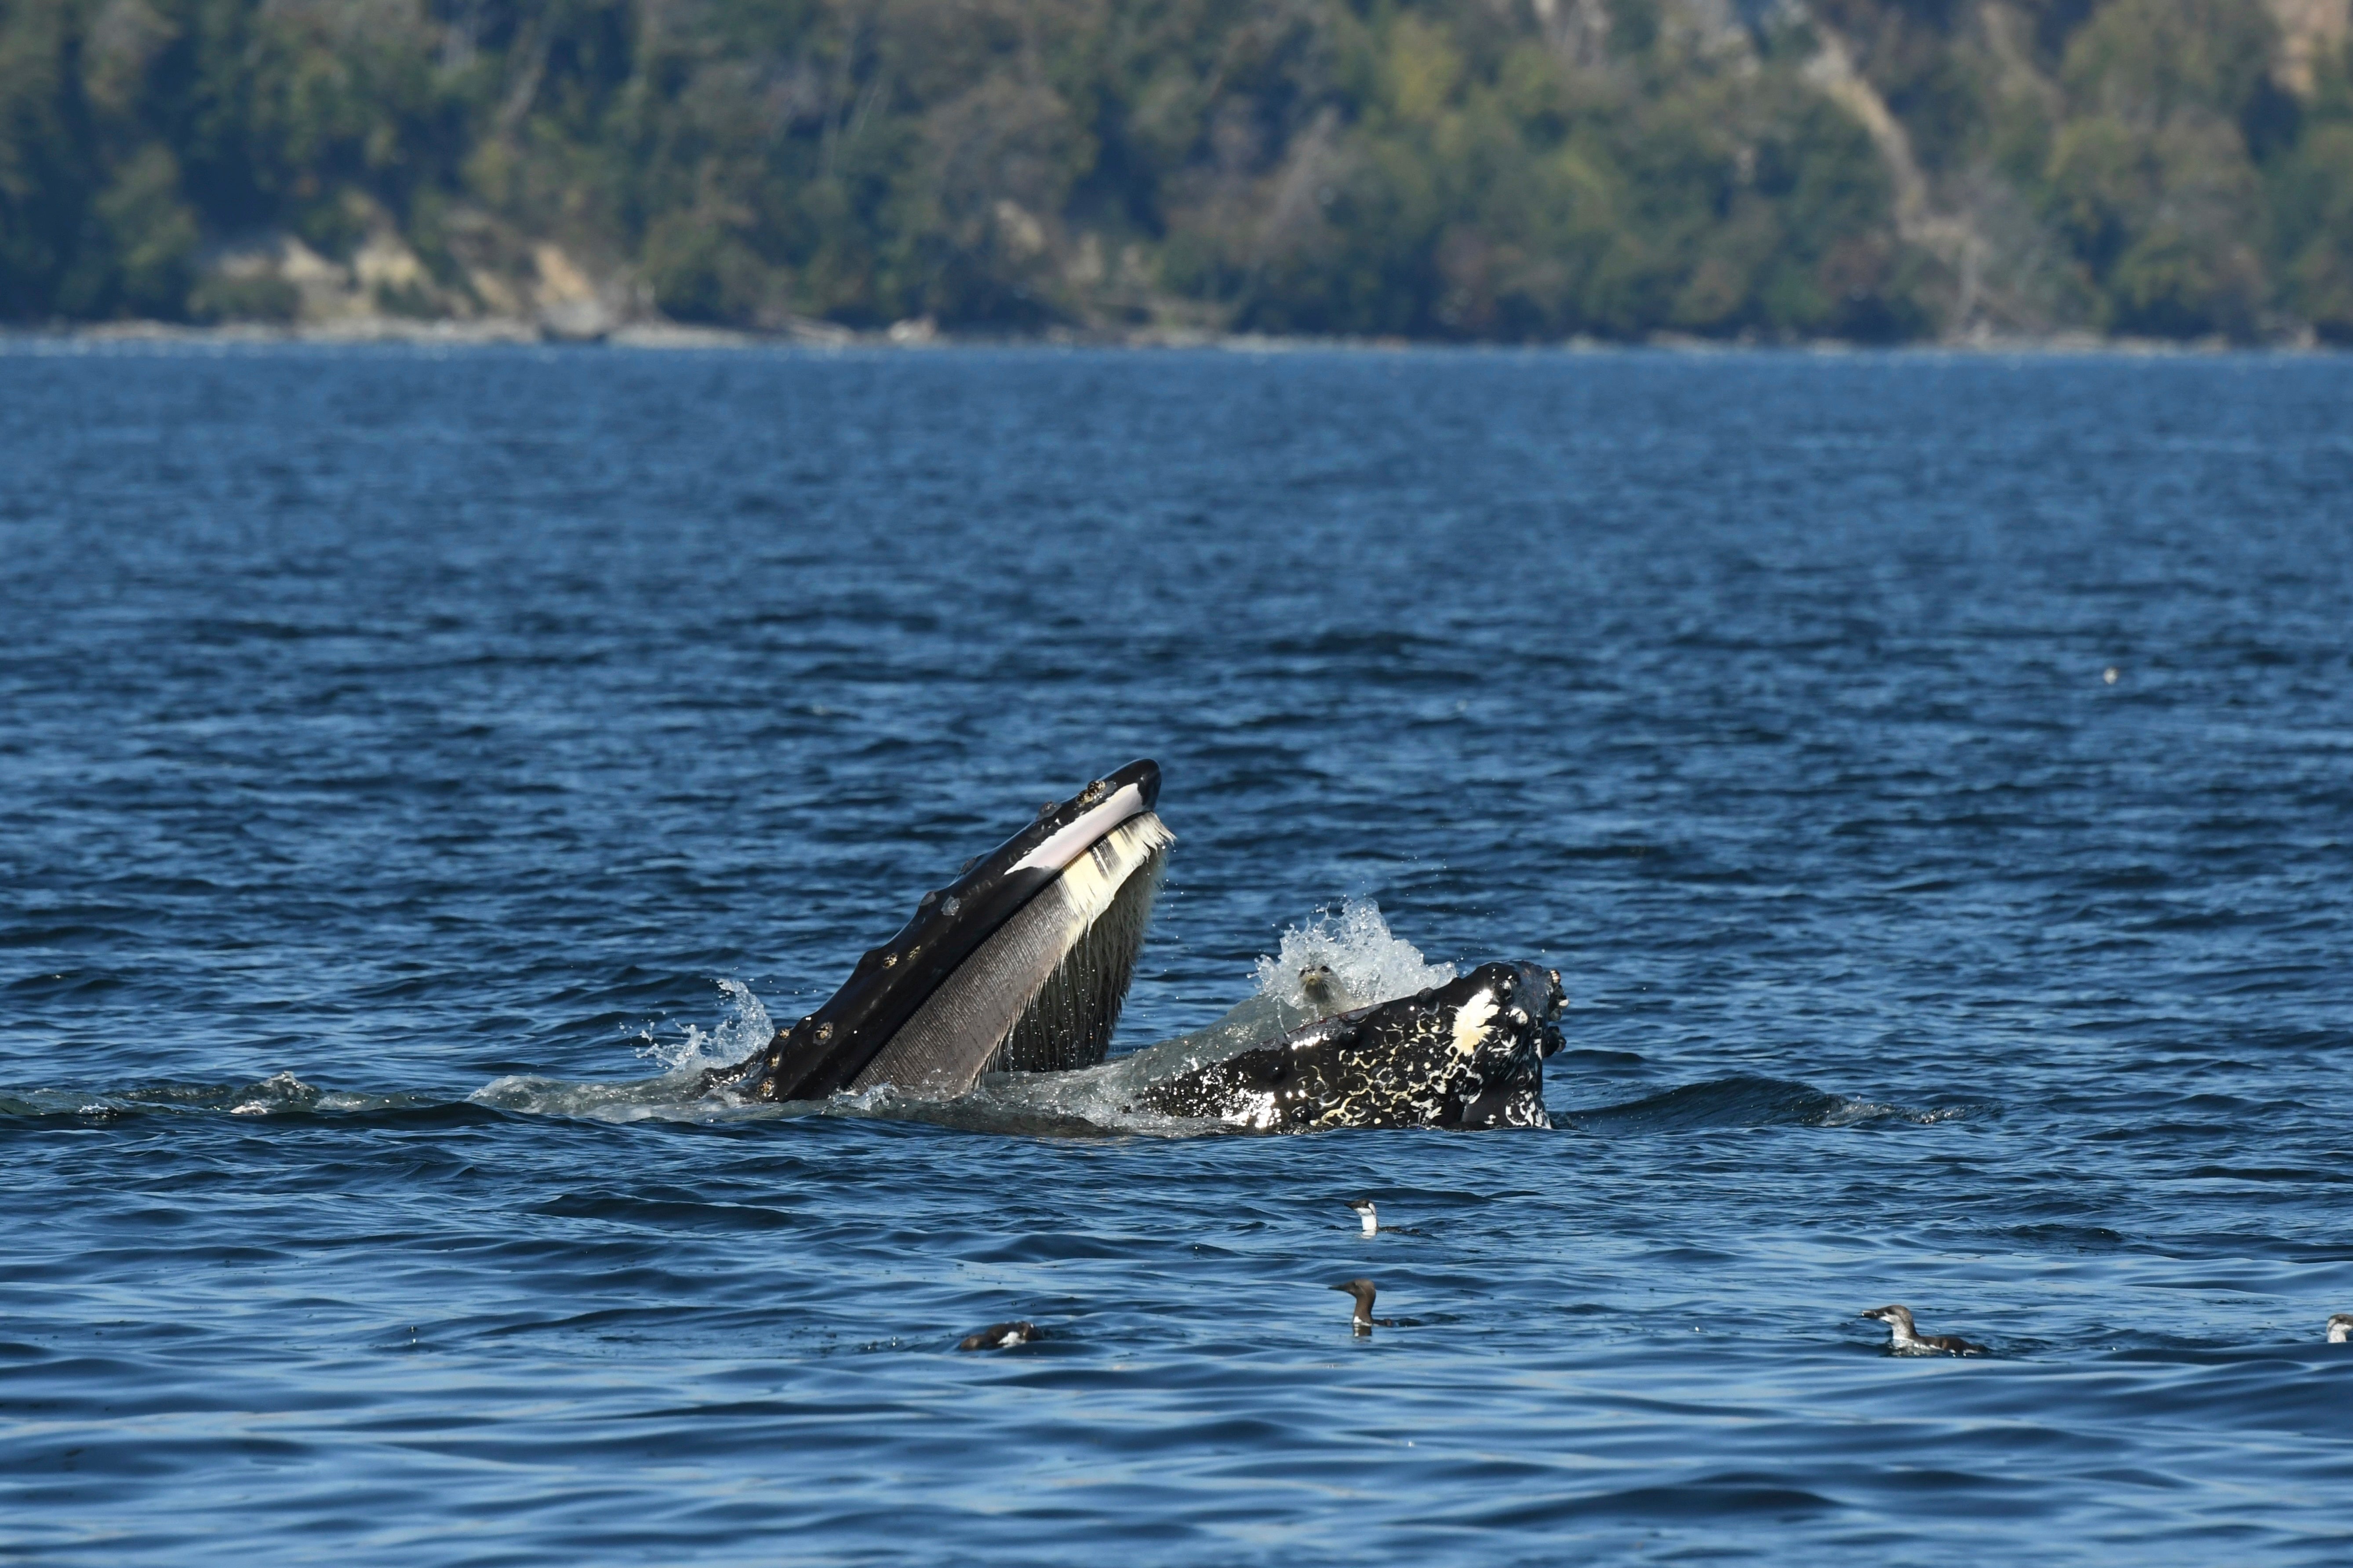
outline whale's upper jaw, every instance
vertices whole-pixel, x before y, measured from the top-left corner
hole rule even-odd
[[[1550,1125],[1542,1095],[1542,1059],[1561,1047],[1556,1020],[1562,1005],[1557,975],[1532,965],[1494,963],[1454,981],[1408,997],[1325,1018],[1266,1045],[1253,1047],[1152,1087],[1145,1099],[1164,1114],[1210,1119],[1250,1131],[1307,1131],[1324,1128],[1423,1126],[1455,1129]]]
[[[761,1054],[712,1076],[768,1100],[815,1099],[857,1085],[933,998],[962,978],[955,1006],[986,1014],[1007,1004],[965,971],[1003,956],[989,944],[1048,889],[1067,882],[1078,903],[1055,923],[1032,920],[1014,931],[1029,963],[1043,963],[1063,984],[1055,998],[1082,1037],[1078,1047],[1099,1055],[1118,1012],[1169,837],[1153,813],[1161,784],[1157,763],[1144,759],[1092,782],[1071,798],[1046,805],[1037,818],[939,889],[924,894],[913,917],[890,940],[863,954],[839,992],[819,1008],[776,1035]],[[999,1036],[973,1046],[978,1024],[934,1006],[925,1017],[934,1045],[961,1029],[951,1062],[934,1050],[925,1059],[929,1088],[949,1093],[970,1085],[1003,1042]],[[1082,934],[1103,925],[1107,913],[1118,928],[1103,937],[1116,950],[1091,955],[1080,996],[1073,996],[1055,961],[1071,956]]]

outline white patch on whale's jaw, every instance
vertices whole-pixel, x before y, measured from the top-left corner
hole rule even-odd
[[[1498,1005],[1492,992],[1482,989],[1465,1000],[1457,1010],[1452,1025],[1452,1048],[1458,1056],[1467,1057],[1475,1054],[1482,1041],[1488,1026],[1498,1011]]]
[[[1034,869],[1063,871],[1124,822],[1147,811],[1141,789],[1129,784],[1042,842],[1012,868],[1015,872]]]
[[[1281,1115],[1276,1094],[1269,1089],[1245,1093],[1235,1105],[1219,1118],[1222,1123],[1255,1131],[1271,1131],[1280,1124]]]

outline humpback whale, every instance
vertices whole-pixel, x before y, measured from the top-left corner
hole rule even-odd
[[[807,1100],[891,1086],[924,1100],[949,1100],[973,1089],[985,1074],[1063,1072],[1101,1065],[1125,997],[1174,836],[1155,813],[1161,773],[1152,761],[1136,761],[1042,808],[1036,820],[921,900],[914,916],[891,940],[863,954],[835,995],[741,1062],[706,1073],[703,1085],[765,1101]],[[1300,1131],[1335,1127],[1546,1127],[1541,1060],[1559,1048],[1560,976],[1527,963],[1495,963],[1413,995],[1329,1015],[1284,1032],[1271,1028],[1208,1061],[1187,1056],[1134,1091],[1147,1110],[1257,1131]],[[1310,1005],[1337,1002],[1329,971],[1316,970],[1301,984]]]

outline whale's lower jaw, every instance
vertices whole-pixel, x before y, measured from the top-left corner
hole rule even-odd
[[[1131,982],[1172,837],[1157,816],[1147,813],[1115,828],[989,937],[897,1032],[849,1086],[859,1092],[888,1085],[927,1098],[950,1098],[971,1089],[985,1071],[1058,1071],[1102,1062]]]
[[[1562,1003],[1556,976],[1528,964],[1489,963],[1448,984],[1385,1004],[1326,1018],[1277,1039],[1162,1080],[1144,1091],[1145,1103],[1164,1115],[1216,1121],[1246,1131],[1303,1131],[1322,1129],[1422,1127],[1464,1130],[1501,1127],[1549,1127],[1542,1090],[1542,1060],[1562,1043],[1554,1023]]]
[[[1160,779],[1156,764],[1142,760],[1095,781],[1070,801],[1050,804],[1031,825],[973,862],[948,886],[923,895],[915,915],[897,934],[864,955],[834,996],[742,1062],[704,1074],[704,1086],[765,1100],[803,1100],[891,1087],[924,1099],[948,1099],[970,1089],[987,1070],[1061,1070],[1102,1061],[1132,977],[1173,836],[1153,810]]]

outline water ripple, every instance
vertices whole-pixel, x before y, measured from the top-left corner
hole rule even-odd
[[[2347,367],[2336,359],[1017,352],[923,355],[247,348],[58,355],[0,346],[0,1556],[46,1562],[1221,1562],[2336,1563],[2344,1555],[2353,1348],[2319,1342],[2353,1289],[2342,1226],[2353,899]],[[968,1100],[747,1108],[698,1081],[818,1001],[923,888],[1076,784],[1136,754],[1158,758],[1178,848],[1120,1043],[1187,1041],[1052,1086],[996,1081]],[[1120,1091],[1241,1003],[1280,1017],[1310,963],[1381,992],[1502,956],[1558,966],[1571,997],[1545,1133],[1237,1136],[1136,1117]],[[1994,1349],[1983,1359],[1897,1358],[1861,1309],[1893,1300]],[[1051,1336],[1017,1352],[959,1354],[963,1334],[1018,1316]],[[1334,1283],[1362,1276],[1397,1325],[1357,1338]]]

